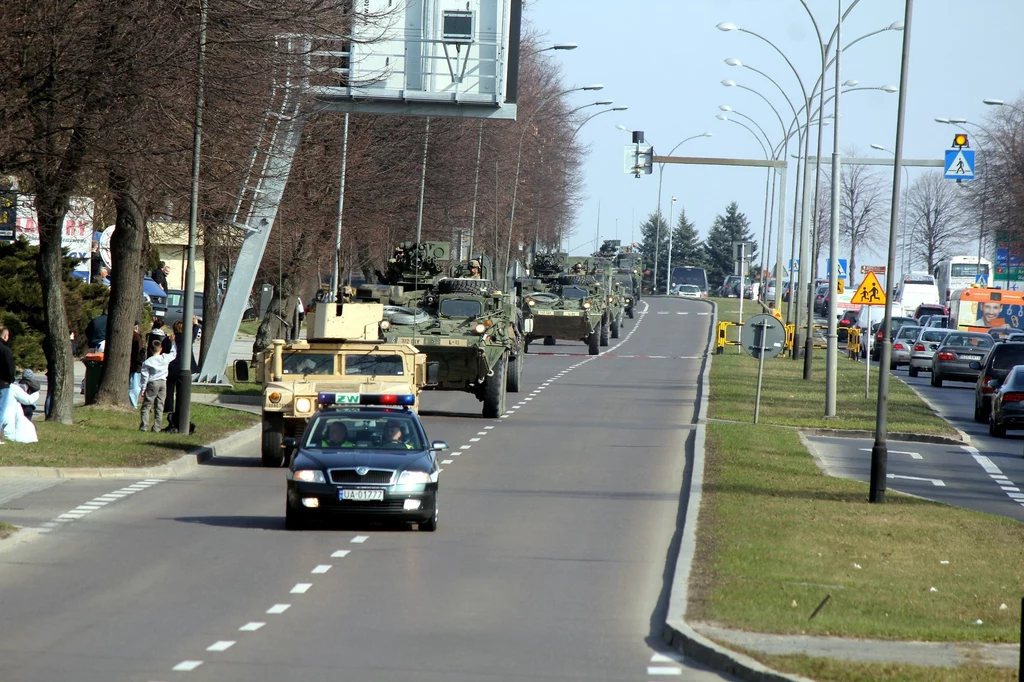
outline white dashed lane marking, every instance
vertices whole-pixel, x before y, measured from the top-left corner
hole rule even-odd
[[[350,542],[356,544],[360,544],[364,543],[369,537],[360,535],[352,538]]]
[[[647,675],[666,675],[677,676],[682,674],[682,669],[678,667],[660,666],[648,666],[647,671]]]
[[[290,608],[291,604],[275,604],[266,611],[267,614],[277,615],[283,613]]]
[[[975,447],[969,446],[960,446],[973,457],[999,486],[1000,488],[1012,501],[1024,506],[1024,495],[1013,481],[1003,474],[999,467],[986,456],[982,455]]]
[[[331,558],[343,558],[352,552],[349,550],[337,550],[331,554]]]
[[[203,661],[189,660],[185,660],[173,667],[172,670],[179,672],[188,672],[193,671],[202,665]]]
[[[323,564],[315,567],[311,572],[313,574],[324,574],[328,572],[332,567],[331,565],[323,565]]]
[[[249,622],[239,628],[239,631],[252,632],[257,631],[265,625],[265,622]]]
[[[304,594],[312,587],[312,583],[297,583],[290,591],[291,594]]]
[[[449,459],[447,459],[440,462],[443,464],[449,464],[453,463],[453,460]]]
[[[207,651],[221,652],[225,651],[231,647],[237,642],[234,641],[218,641],[206,648]]]

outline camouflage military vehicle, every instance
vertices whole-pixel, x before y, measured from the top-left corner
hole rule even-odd
[[[557,339],[587,342],[589,355],[597,355],[600,351],[600,345],[608,343],[608,326],[605,322],[605,298],[596,280],[591,275],[580,275],[562,274],[543,291],[524,291],[523,295],[533,315],[533,329],[526,336],[527,344],[536,339],[543,339],[545,345],[553,345]]]
[[[306,315],[307,339],[288,344],[276,339],[271,348],[263,353],[257,365],[257,379],[263,383],[263,428],[261,453],[263,466],[273,467],[286,465],[289,453],[283,446],[284,438],[301,433],[309,417],[319,409],[318,397],[323,391],[342,395],[357,403],[361,394],[380,396],[381,404],[387,404],[388,396],[415,395],[414,409],[418,408],[420,389],[437,383],[438,366],[409,343],[386,342],[383,337],[389,324],[384,318],[384,306],[379,304],[331,303],[317,303]]]
[[[634,250],[635,244],[627,247],[621,247],[619,252],[614,261],[617,269],[615,280],[621,283],[627,292],[627,297],[631,299],[631,303],[627,307],[626,313],[630,318],[634,318],[634,304],[641,299],[644,268],[641,254]]]
[[[617,271],[612,258],[604,257],[599,254],[590,260],[591,272],[600,285],[606,298],[606,315],[610,339],[618,339],[627,308],[632,306],[631,297],[627,296],[620,282],[616,280]]]
[[[404,245],[389,264],[388,273],[379,273],[381,285],[361,287],[355,292],[358,300],[376,300],[385,305],[384,316],[389,327],[384,333],[389,342],[413,345],[439,366],[438,382],[433,389],[470,392],[483,402],[482,416],[496,418],[505,412],[506,392],[521,390],[525,348],[524,335],[532,324],[517,308],[512,296],[497,290],[489,277],[490,268],[483,259],[480,278],[469,277],[469,263],[452,263],[445,269],[440,262],[448,258],[448,244],[443,242]]]

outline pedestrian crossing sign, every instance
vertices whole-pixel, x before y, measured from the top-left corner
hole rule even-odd
[[[950,149],[945,151],[945,165],[944,178],[954,180],[973,180],[975,177],[974,169],[975,161],[975,151],[968,149]]]
[[[864,279],[854,294],[851,300],[851,304],[868,305],[884,305],[886,301],[885,289],[880,284],[874,272],[868,271]]]

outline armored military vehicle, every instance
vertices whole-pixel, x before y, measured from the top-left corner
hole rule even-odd
[[[596,280],[591,275],[563,274],[547,286],[545,291],[524,291],[524,295],[533,315],[533,329],[526,337],[527,344],[539,338],[544,340],[545,345],[552,345],[558,339],[586,342],[591,355],[599,354],[601,344],[608,345],[608,327],[605,322],[604,297]]]
[[[357,288],[356,299],[377,301],[385,305],[384,316],[390,327],[384,332],[389,342],[411,344],[427,355],[428,360],[439,364],[439,375],[435,390],[465,391],[473,394],[483,403],[482,416],[496,418],[505,412],[506,391],[517,392],[521,389],[525,349],[525,334],[532,325],[517,309],[513,294],[507,294],[496,289],[490,278],[490,268],[485,259],[477,259],[479,277],[473,277],[468,263],[452,263],[446,268],[441,264],[449,255],[447,242],[431,242],[420,244],[405,244],[390,262],[387,273],[378,272],[382,284]]]
[[[590,259],[588,264],[591,272],[600,285],[606,299],[606,320],[609,330],[609,336],[613,339],[619,338],[620,332],[627,309],[633,304],[631,298],[626,294],[618,277],[618,270],[614,263],[614,253],[611,257],[604,254],[607,253],[603,250]],[[614,243],[617,249],[618,240],[611,242],[606,241],[605,244]]]
[[[318,303],[306,315],[307,339],[288,344],[276,339],[257,364],[257,379],[263,383],[263,428],[261,453],[263,466],[273,467],[286,465],[289,453],[283,446],[283,438],[300,434],[309,418],[319,409],[318,396],[324,392],[345,396],[358,403],[360,393],[381,396],[382,405],[389,403],[386,396],[415,395],[414,409],[418,408],[420,389],[438,383],[438,365],[428,361],[427,356],[408,343],[387,342],[383,337],[390,325],[385,319],[383,304]]]

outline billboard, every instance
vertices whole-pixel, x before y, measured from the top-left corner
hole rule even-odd
[[[69,200],[69,206],[64,218],[63,229],[62,246],[68,249],[69,256],[80,260],[74,271],[74,275],[89,280],[93,239],[93,219],[94,201],[90,198],[76,197]],[[17,202],[17,223],[16,236],[23,237],[32,245],[39,245],[38,220],[34,205],[35,195],[19,195]]]

